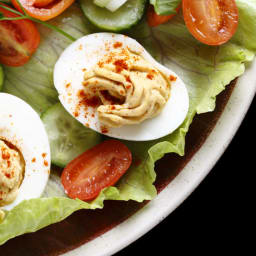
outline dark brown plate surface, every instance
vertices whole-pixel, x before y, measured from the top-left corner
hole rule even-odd
[[[106,201],[103,210],[81,210],[73,214],[62,222],[51,225],[35,233],[24,235],[13,239],[9,241],[0,248],[0,255],[17,256],[23,255],[30,256],[54,256],[72,250],[104,233],[124,221],[144,206],[147,202],[143,203],[139,203],[131,201],[126,202],[110,201]],[[202,145],[214,127],[226,105],[236,83],[232,82],[217,98],[216,108],[214,112],[203,114],[196,116],[192,124],[186,137],[186,152],[184,157],[180,157],[174,154],[168,154],[156,163],[157,180],[155,184],[159,193],[165,188],[185,166]]]

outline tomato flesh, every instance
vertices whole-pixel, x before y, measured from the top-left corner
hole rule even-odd
[[[236,5],[235,0],[198,0],[194,1],[188,0],[183,0],[183,13],[185,22],[188,29],[194,37],[203,43],[210,45],[220,45],[228,41],[233,36],[236,31],[238,24],[238,9]]]
[[[88,150],[69,163],[64,169],[61,176],[61,180],[65,190],[69,197],[74,199],[77,198],[86,201],[93,199],[98,195],[103,188],[114,185],[127,170],[130,166],[132,161],[132,156],[130,151],[124,144],[117,140],[107,140]]]
[[[10,66],[19,66],[23,65],[27,62],[38,47],[40,42],[40,35],[37,29],[33,23],[29,20],[22,20],[12,21],[6,20],[0,21],[0,63]],[[1,8],[1,6],[7,6],[0,2],[0,12],[6,17],[14,18],[19,16],[5,9]]]
[[[38,7],[44,7],[50,4],[56,0],[34,0],[33,2],[33,6]]]
[[[27,13],[32,17],[36,18],[40,20],[45,21],[49,20],[59,15],[67,9],[75,0],[32,0],[34,1],[28,0],[19,0],[20,3]],[[14,5],[17,10],[22,11],[17,0],[11,0],[13,5]]]

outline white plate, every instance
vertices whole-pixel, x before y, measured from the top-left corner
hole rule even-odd
[[[174,180],[153,200],[135,214],[121,224],[102,235],[76,249],[62,255],[65,256],[82,256],[86,255],[101,256],[107,256],[112,255],[132,243],[159,223],[172,212],[190,195],[206,176],[210,171],[224,152],[228,146],[238,129],[245,116],[248,109],[256,92],[256,60],[248,69],[243,76],[239,78],[234,90],[224,110],[215,127],[203,145],[190,161]],[[170,195],[172,196],[170,201]]]

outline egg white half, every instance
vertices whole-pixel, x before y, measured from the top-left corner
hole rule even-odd
[[[79,102],[79,91],[83,90],[84,70],[90,70],[101,60],[106,53],[114,50],[114,46],[116,42],[121,42],[123,47],[127,47],[140,55],[168,77],[171,76],[177,77],[176,81],[172,82],[170,98],[161,113],[157,116],[151,119],[146,120],[139,124],[129,125],[118,128],[109,128],[103,133],[111,137],[135,141],[144,141],[157,139],[171,133],[181,125],[187,114],[189,106],[189,99],[186,87],[180,78],[175,73],[159,63],[135,40],[125,35],[109,33],[95,33],[83,37],[79,39],[66,48],[59,58],[54,69],[54,84],[59,94],[59,99],[67,111],[75,118],[83,124],[96,131],[102,134],[102,127],[97,114],[93,108],[89,108],[89,115],[86,115],[84,111],[80,111],[76,114],[76,109]]]
[[[47,135],[44,127],[38,114],[26,103],[22,100],[12,95],[4,93],[0,93],[0,138],[9,142],[18,148],[22,154],[25,161],[25,169],[24,178],[19,190],[18,195],[14,202],[1,208],[6,210],[10,210],[22,201],[34,198],[40,197],[47,183],[50,172],[50,148]]]

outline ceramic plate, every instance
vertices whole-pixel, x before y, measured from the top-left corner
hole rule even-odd
[[[44,255],[51,256],[61,255],[66,256],[82,256],[86,255],[101,256],[113,255],[139,238],[159,223],[183,202],[200,183],[210,171],[221,156],[234,136],[245,115],[256,92],[256,60],[251,66],[247,68],[246,73],[235,82],[231,83],[224,92],[219,95],[217,99],[217,105],[214,112],[196,116],[191,126],[187,138],[186,153],[184,157],[179,157],[172,154],[167,155],[157,163],[157,179],[156,184],[159,194],[155,199],[148,203],[141,204],[132,201],[126,202],[110,201],[106,202],[103,210],[83,210],[75,213],[63,221],[59,223],[49,226],[35,233],[29,234],[14,238],[1,247],[1,255],[13,255],[40,256]]]
[[[82,256],[86,255],[103,256],[112,255],[130,244],[143,235],[159,223],[179,206],[191,193],[195,189],[211,170],[228,146],[242,122],[256,92],[256,61],[247,69],[244,75],[237,80],[237,83],[224,110],[212,131],[200,148],[177,176],[159,193],[157,197],[138,211],[128,219],[109,231],[89,242],[67,253],[62,256]]]
[[[185,200],[207,175],[221,156],[234,136],[245,115],[256,92],[256,62],[255,60],[242,76],[228,86],[225,91],[218,96],[216,110],[211,113],[199,115],[193,121],[186,138],[186,153],[184,157],[180,157],[175,154],[168,154],[158,162],[156,167],[157,175],[156,185],[158,192],[158,196],[150,202],[139,203],[132,201],[125,202],[115,201],[106,201],[103,210],[83,210],[76,212],[62,222],[51,225],[37,232],[20,236],[10,240],[1,247],[1,255],[52,256],[60,255],[67,256],[82,256],[86,255],[101,256],[112,255],[132,243],[159,223],[170,214]]]

